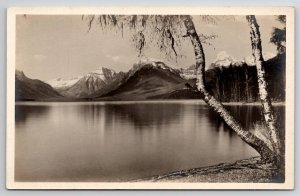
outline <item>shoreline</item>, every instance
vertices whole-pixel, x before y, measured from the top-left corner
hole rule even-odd
[[[215,165],[207,166],[202,167],[176,171],[161,175],[152,176],[131,181],[129,182],[181,182],[194,183],[198,182],[215,183],[231,183],[229,182],[239,183],[283,183],[285,178],[273,176],[274,168],[269,164],[262,163],[259,156],[246,159],[239,160],[234,162],[230,162],[220,163]]]
[[[75,103],[86,104],[90,103],[105,104],[126,104],[147,103],[182,103],[191,104],[206,105],[206,104],[203,100],[189,99],[161,99],[153,100],[155,99],[151,100],[121,100],[101,101],[85,101],[81,100],[63,101],[53,101],[55,100],[49,101],[42,100],[30,101],[15,101],[15,105],[33,105],[37,104],[38,105],[42,103]],[[226,106],[228,105],[232,105],[249,106],[253,105],[254,106],[261,105],[261,103],[259,102],[222,102],[222,105]],[[272,105],[277,106],[284,106],[287,104],[283,101],[279,102],[272,102]]]
[[[261,102],[223,102],[222,104],[226,106],[227,105],[261,105]],[[272,102],[272,105],[277,106],[284,106],[287,104],[283,101],[279,101],[281,102]]]

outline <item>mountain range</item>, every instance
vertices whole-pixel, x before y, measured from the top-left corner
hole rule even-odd
[[[38,80],[32,80],[26,77],[23,72],[16,71],[16,100],[38,100],[42,99],[71,100],[135,100],[158,99],[195,99],[199,98],[199,94],[195,90],[195,65],[182,69],[175,69],[167,65],[162,61],[148,58],[136,63],[127,73],[121,72],[118,73],[110,69],[104,67],[100,67],[96,70],[92,71],[85,75],[67,79],[60,78],[48,81],[48,84]],[[224,58],[227,54],[223,54],[221,58],[213,64],[211,69],[206,70],[206,85],[208,90],[218,99],[225,102],[234,101],[245,101],[247,102],[258,101],[257,75],[255,66],[250,66],[244,61],[238,63],[234,58]],[[271,97],[275,100],[283,101],[285,98],[285,88],[281,88],[285,83],[285,55],[279,55],[266,61],[267,77]]]
[[[160,61],[144,61],[137,64],[130,70],[121,82],[121,85],[117,88],[104,95],[100,99],[126,100],[133,100],[156,99],[163,98],[174,92],[183,90],[188,89],[188,81],[181,77],[179,70],[174,69],[166,65]]]
[[[63,96],[69,98],[86,98],[90,97],[99,96],[108,92],[118,86],[121,80],[124,78],[125,74],[122,72],[117,73],[110,69],[103,67],[99,67],[98,69],[87,74],[83,76],[80,76],[69,79],[61,79],[61,78],[48,81],[49,84]]]
[[[237,66],[241,66],[245,64],[249,66],[254,66],[255,64],[253,55],[251,55],[239,60],[229,54],[225,51],[222,51],[218,53],[216,58],[211,64],[209,67],[211,69],[218,67],[228,67],[231,65]],[[263,52],[263,57],[265,61],[269,61],[267,60],[274,58],[276,55],[272,53],[268,52]]]

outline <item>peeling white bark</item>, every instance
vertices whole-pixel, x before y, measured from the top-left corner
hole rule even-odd
[[[279,137],[278,129],[276,128],[275,121],[275,117],[271,102],[271,100],[267,91],[267,82],[265,78],[265,73],[264,62],[262,54],[261,38],[260,37],[259,27],[256,20],[255,16],[251,15],[246,17],[247,18],[250,28],[252,51],[254,57],[257,70],[259,93],[260,98],[263,108],[263,112],[265,121],[268,128],[269,138],[274,150],[277,155],[280,155],[281,147],[281,143]]]

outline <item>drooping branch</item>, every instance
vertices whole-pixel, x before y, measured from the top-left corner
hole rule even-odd
[[[145,37],[142,31],[138,32],[134,37],[133,36],[134,42],[136,45],[136,47],[139,53],[139,57],[140,56],[142,55],[142,51],[145,46],[146,43],[145,38]]]
[[[170,54],[168,50],[169,48],[177,57],[177,52],[176,48],[180,40],[175,38],[181,37],[175,34],[178,32],[174,29],[178,23],[177,16],[161,15],[100,15],[98,16],[94,15],[90,15],[86,18],[83,14],[82,20],[86,19],[88,23],[88,30],[89,32],[96,18],[103,30],[107,27],[114,27],[120,30],[122,37],[126,29],[131,31],[135,34],[133,40],[138,42],[135,45],[138,51],[140,56],[144,47],[146,42],[146,38],[157,36],[160,39],[155,39],[161,51],[166,53],[166,55]],[[146,31],[149,36],[145,36]],[[172,24],[176,22],[176,25]],[[149,43],[153,43],[150,40]],[[149,26],[149,28],[146,27]],[[155,28],[152,27],[155,26]]]
[[[89,19],[88,30],[89,32],[92,26],[92,24],[94,20],[95,16],[92,16],[90,20]]]
[[[173,36],[170,30],[171,29],[167,29],[165,33],[167,38],[171,42],[170,45],[170,46],[173,51],[175,55],[176,57],[177,55],[177,53],[175,49],[175,41]]]
[[[87,21],[88,25],[88,30],[89,32],[93,25],[99,24],[104,32],[108,28],[106,27],[114,28],[120,33],[123,38],[125,32],[129,32],[129,31],[133,33],[133,41],[135,41],[134,45],[138,52],[140,57],[143,49],[145,49],[146,44],[155,44],[166,57],[170,58],[174,55],[177,61],[178,56],[182,57],[181,52],[182,40],[183,31],[184,27],[180,16],[176,15],[88,15],[86,18],[83,14],[82,20]],[[202,35],[202,33],[200,37],[204,44],[210,45],[209,40],[210,40],[216,37],[214,35],[210,36]],[[203,18],[208,21],[212,21],[209,16]]]
[[[198,38],[199,37],[202,44],[205,44],[210,46],[213,45],[209,42],[212,40],[218,37],[217,36],[216,34],[207,35],[200,33],[202,34],[198,34]]]
[[[141,21],[141,23],[142,27],[146,27],[146,24],[149,16],[145,15],[143,15]]]
[[[138,15],[133,15],[130,20],[130,26],[133,30],[134,29],[136,28],[137,16]]]

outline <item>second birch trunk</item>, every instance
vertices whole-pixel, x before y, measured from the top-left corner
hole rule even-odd
[[[257,70],[258,82],[259,91],[259,95],[263,108],[263,113],[266,124],[268,128],[269,138],[272,145],[273,149],[278,156],[280,156],[281,146],[281,142],[280,142],[278,129],[276,128],[275,121],[275,117],[273,109],[271,102],[271,100],[268,93],[267,88],[268,85],[266,80],[264,62],[262,54],[262,48],[259,28],[255,16],[251,15],[252,16],[247,16],[248,23],[250,27],[250,34],[251,38],[252,52]]]
[[[205,85],[205,58],[202,45],[195,28],[192,20],[190,16],[183,16],[184,24],[187,30],[187,35],[190,39],[194,48],[195,55],[196,61],[196,85],[199,92],[204,98],[204,101],[216,112],[220,115],[220,116],[231,129],[236,132],[239,137],[249,145],[255,149],[262,157],[265,161],[272,161],[274,157],[273,158],[273,153],[266,143],[250,132],[243,129],[239,123],[235,120],[219,101],[218,101],[206,90]]]

